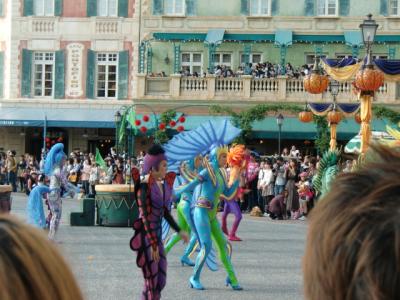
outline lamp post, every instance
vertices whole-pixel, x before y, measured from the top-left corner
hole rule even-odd
[[[284,119],[283,115],[281,114],[279,114],[276,119],[278,127],[278,156],[282,155],[281,154],[281,132]]]
[[[118,155],[119,134],[118,133],[119,129],[119,125],[121,121],[121,117],[122,117],[120,112],[118,111],[117,111],[114,116],[115,126],[116,129],[115,134],[116,140],[115,144],[116,148],[116,154]]]
[[[373,95],[375,91],[375,87],[367,87],[357,84],[358,80],[363,81],[365,80],[368,84],[369,78],[368,74],[371,74],[379,71],[373,71],[374,67],[372,63],[372,47],[376,35],[377,29],[379,25],[372,18],[372,14],[368,14],[367,17],[359,27],[360,27],[362,34],[363,41],[367,51],[367,58],[366,65],[362,69],[356,76],[356,86],[359,86],[361,90],[361,95],[360,99],[361,105],[360,111],[361,121],[361,153],[363,156],[366,152],[369,146],[371,134],[371,125],[370,125],[372,117],[372,101]],[[383,75],[380,73],[382,82],[383,84]]]
[[[337,105],[336,98],[339,92],[339,86],[340,88],[339,82],[338,82],[334,80],[330,81],[330,92],[333,97],[333,105],[332,109],[328,114],[328,119],[330,130],[330,150],[334,151],[336,149],[337,143],[337,126],[341,119],[341,115],[340,114],[337,110]]]

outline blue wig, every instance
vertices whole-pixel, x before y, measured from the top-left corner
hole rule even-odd
[[[50,176],[53,175],[53,171],[56,166],[60,166],[60,164],[63,158],[66,158],[66,155],[63,150],[64,150],[64,145],[61,143],[56,143],[50,150],[45,159],[44,168],[44,172],[46,176]]]

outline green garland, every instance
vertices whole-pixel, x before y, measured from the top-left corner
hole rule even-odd
[[[166,127],[168,126],[171,121],[175,119],[177,114],[176,111],[171,109],[164,112],[160,115],[160,124],[162,123],[166,125]],[[162,130],[159,128],[155,128],[155,132],[154,137],[156,143],[163,144],[167,142],[168,142],[169,138],[166,129]]]
[[[372,109],[373,109],[374,116],[379,119],[384,120],[382,119],[386,119],[391,123],[396,124],[396,125],[400,123],[400,114],[399,112],[383,106],[374,105]]]
[[[285,111],[293,113],[298,113],[304,110],[303,106],[286,104],[258,104],[246,110],[244,110],[238,113],[234,111],[229,107],[216,105],[210,107],[210,114],[229,114],[232,118],[232,123],[237,127],[242,129],[242,134],[234,141],[237,143],[246,143],[246,141],[250,139],[253,128],[251,124],[255,121],[262,121],[270,113],[276,113],[280,111]],[[330,136],[327,120],[323,117],[314,116],[314,121],[318,128],[318,135],[315,143],[316,147],[320,153],[324,153],[329,148]]]

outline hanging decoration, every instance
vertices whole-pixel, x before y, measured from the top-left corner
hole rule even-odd
[[[147,122],[151,119],[150,118],[148,115],[144,115],[143,117],[143,121],[146,122]]]
[[[317,58],[316,56],[314,66],[312,72],[304,78],[303,83],[304,81],[304,89],[308,92],[312,94],[320,94],[326,91],[327,88],[329,84],[329,80],[328,76],[322,74],[322,73],[318,66]]]
[[[372,93],[376,91],[383,85],[384,81],[384,73],[379,70],[373,69],[373,66],[370,67],[368,66],[363,69],[360,69],[356,75],[355,80],[355,85],[360,91],[365,92],[370,92]]]
[[[307,110],[305,111],[303,111],[299,113],[299,120],[304,123],[308,123],[312,121],[313,119],[313,113],[311,111]]]

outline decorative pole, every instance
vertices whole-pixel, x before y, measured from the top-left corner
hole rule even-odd
[[[115,114],[114,119],[115,117],[115,126],[116,130],[115,132],[116,140],[115,145],[116,149],[116,153],[118,156],[119,144],[119,125],[121,121],[122,116],[121,115],[119,111],[118,110]]]
[[[372,63],[372,53],[371,48],[373,44],[377,29],[379,25],[372,18],[372,14],[367,15],[368,19],[363,22],[360,26],[364,44],[367,50],[366,64],[362,66],[361,70],[357,73],[354,85],[360,92],[360,96],[361,108],[360,112],[361,120],[361,155],[364,156],[369,147],[371,135],[372,106],[372,102],[374,94],[384,83],[384,76],[382,72],[374,69],[374,65]]]
[[[333,97],[333,106],[331,111],[327,114],[327,118],[329,123],[330,129],[330,150],[332,151],[336,149],[337,145],[337,126],[338,124],[341,120],[341,116],[340,112],[337,111],[337,107],[336,98],[339,92],[339,84],[337,81],[333,80],[330,83],[330,90],[331,94]]]
[[[276,119],[279,131],[278,132],[278,156],[281,156],[281,135],[282,127],[284,119],[283,115],[281,114],[279,114]]]

